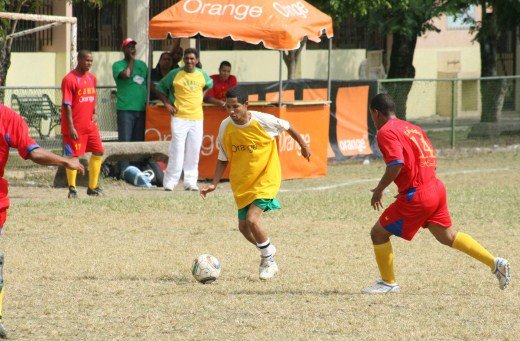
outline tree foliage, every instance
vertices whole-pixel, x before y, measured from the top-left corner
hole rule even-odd
[[[451,1],[449,11],[454,14],[466,12],[471,5],[482,7],[482,18],[476,18],[467,16],[463,19],[470,25],[471,32],[476,33],[476,40],[480,43],[481,77],[490,77],[498,75],[498,42],[505,33],[512,32],[516,35],[516,31],[520,25],[520,1],[516,0],[468,0],[464,1]],[[481,87],[482,114],[481,123],[499,122],[503,106],[505,96],[512,88],[512,84],[507,80],[499,80],[482,82]]]
[[[345,0],[344,5],[352,16],[365,19],[369,26],[369,30],[376,30],[382,35],[392,35],[392,43],[388,73],[388,78],[415,78],[415,69],[413,65],[413,58],[417,42],[417,38],[430,31],[439,32],[439,28],[435,26],[434,22],[446,9],[449,0]],[[393,96],[396,102],[396,112],[402,118],[406,118],[406,101],[413,82],[393,83],[389,83],[386,90]]]

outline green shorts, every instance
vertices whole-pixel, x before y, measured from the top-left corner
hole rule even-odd
[[[273,199],[258,199],[254,200],[252,204],[253,204],[263,210],[264,212],[274,210],[281,209],[281,205],[276,197]],[[251,204],[248,205],[238,210],[238,219],[241,220],[245,220],[247,215],[247,213]]]

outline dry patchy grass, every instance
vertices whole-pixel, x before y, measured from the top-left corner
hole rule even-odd
[[[369,205],[370,191],[383,171],[384,164],[378,160],[367,167],[355,163],[332,165],[326,178],[285,181],[279,197],[284,210],[266,214],[263,221],[278,249],[277,257],[281,270],[280,276],[267,283],[257,280],[258,252],[243,239],[237,229],[236,211],[228,185],[224,184],[204,202],[194,192],[134,189],[120,183],[105,183],[106,198],[87,198],[83,190],[79,200],[67,200],[65,189],[18,187],[11,188],[12,206],[2,239],[2,247],[6,254],[4,319],[13,339],[393,339],[517,339],[520,330],[518,288],[515,281],[507,291],[499,290],[496,280],[485,266],[467,256],[438,244],[427,231],[421,231],[412,243],[393,238],[397,275],[403,292],[379,297],[360,295],[360,288],[371,284],[378,275],[368,232],[379,215]],[[520,262],[518,218],[520,159],[518,152],[481,154],[460,159],[451,157],[440,160],[440,177],[447,183],[450,207],[456,227],[472,235],[493,252],[510,260],[514,271]],[[221,279],[207,286],[195,282],[189,271],[192,258],[204,252],[215,254],[223,264]],[[384,202],[389,203],[392,196],[387,195]]]

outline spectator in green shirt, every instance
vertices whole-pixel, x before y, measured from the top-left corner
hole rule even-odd
[[[122,43],[122,50],[124,54],[124,59],[114,63],[112,69],[117,88],[117,107],[118,141],[144,141],[145,119],[145,111],[147,95],[147,75],[148,69],[146,65],[143,61],[135,59],[136,49],[136,41],[131,38],[126,38]]]

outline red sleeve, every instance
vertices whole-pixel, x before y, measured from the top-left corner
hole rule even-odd
[[[5,137],[9,146],[9,147],[18,149],[18,153],[23,159],[27,159],[28,154],[33,150],[40,147],[29,135],[29,130],[27,125],[23,118],[10,108],[4,107],[4,112],[2,116],[2,123],[4,126]]]
[[[215,97],[213,88],[212,88],[206,92],[205,97],[206,98],[213,98]]]
[[[378,145],[382,153],[387,166],[391,166],[397,164],[404,164],[403,147],[398,138],[394,132],[390,130],[386,130],[378,132],[377,139]]]
[[[230,90],[233,86],[234,87],[238,84],[237,81],[236,77],[234,75],[230,75]]]
[[[213,87],[206,92],[205,97],[208,98],[215,98],[215,94],[214,92],[215,86],[213,86]],[[217,75],[212,75],[209,77],[213,80],[213,84],[215,85],[219,78],[219,77],[218,73]]]
[[[62,103],[67,105],[72,106],[73,96],[74,88],[73,90],[73,86],[74,84],[68,79],[70,78],[66,76],[62,81],[61,89],[62,91]]]

